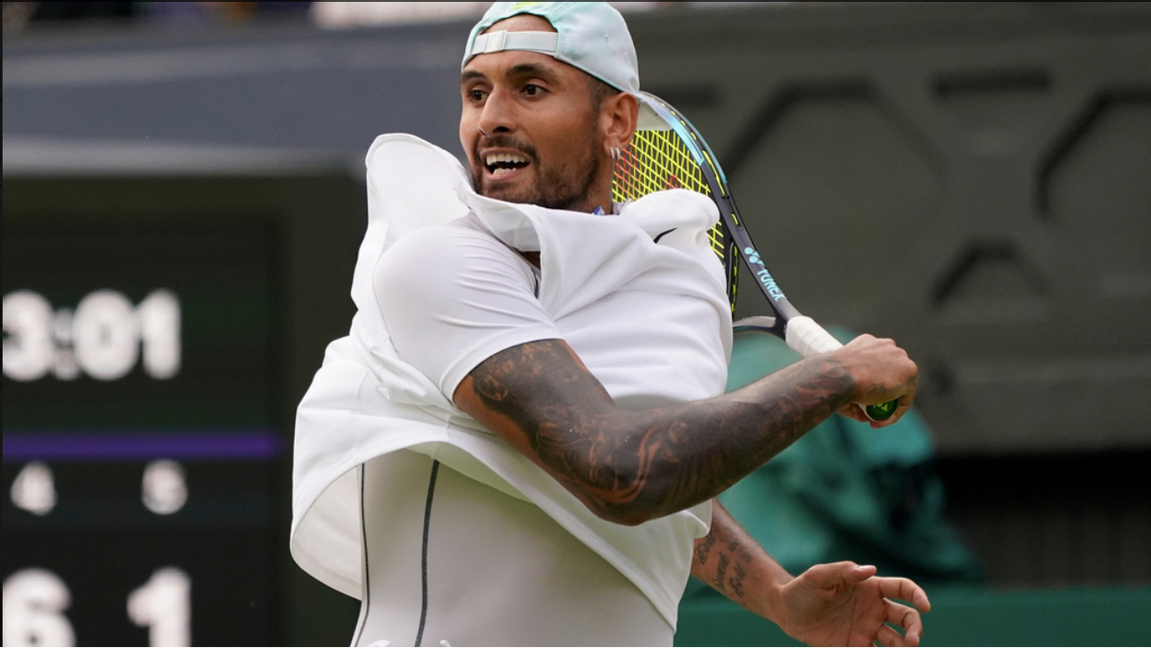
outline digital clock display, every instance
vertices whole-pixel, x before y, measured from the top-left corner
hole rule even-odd
[[[114,290],[101,289],[84,297],[74,310],[66,308],[56,311],[43,295],[27,289],[3,295],[3,320],[6,344],[3,365],[4,376],[22,382],[33,381],[50,374],[61,380],[75,379],[82,373],[100,380],[115,380],[128,375],[142,355],[144,371],[153,378],[162,379],[174,377],[180,369],[180,307],[178,298],[169,290],[161,289],[149,294],[135,307],[125,295]]]
[[[3,247],[3,455],[4,516],[3,565],[4,645],[263,645],[275,641],[277,563],[284,541],[281,477],[285,445],[276,412],[279,369],[277,362],[277,222],[257,214],[247,218],[119,213],[110,208],[106,213],[40,213],[33,218],[5,212]]]

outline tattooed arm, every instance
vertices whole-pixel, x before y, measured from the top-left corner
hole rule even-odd
[[[598,516],[624,524],[636,524],[707,501],[787,447],[815,425],[854,402],[878,403],[897,398],[904,400],[893,421],[907,409],[915,392],[916,366],[891,341],[862,336],[835,353],[805,359],[737,391],[706,400],[637,412],[622,411],[567,344],[557,339],[532,342],[507,349],[483,361],[460,383],[452,397],[458,406],[542,467]]]
[[[762,549],[719,503],[714,501],[711,532],[696,542],[691,573],[750,611],[777,624],[792,637],[809,645],[860,646],[917,646],[922,636],[923,626],[919,611],[929,611],[930,604],[924,591],[909,579],[876,577],[874,567],[846,562],[814,566],[795,579]],[[896,598],[911,602],[914,607],[895,602]],[[898,627],[903,633],[895,631],[888,623]]]
[[[770,620],[778,619],[780,614],[772,608],[778,597],[778,591],[794,578],[766,553],[719,503],[716,499],[712,506],[712,523],[708,535],[695,541],[691,574],[746,609]]]

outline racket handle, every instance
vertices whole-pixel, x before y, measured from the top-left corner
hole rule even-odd
[[[798,316],[788,320],[786,328],[786,342],[791,348],[804,357],[835,351],[844,345],[808,316]],[[893,400],[885,403],[868,405],[864,409],[866,414],[872,421],[881,421],[891,417],[898,408],[898,400]]]

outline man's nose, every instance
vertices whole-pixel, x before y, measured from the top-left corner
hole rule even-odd
[[[478,124],[479,130],[486,135],[490,136],[498,132],[511,132],[515,130],[514,111],[510,99],[500,92],[492,92],[485,102]]]

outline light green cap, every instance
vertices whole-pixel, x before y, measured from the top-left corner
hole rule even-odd
[[[477,55],[507,50],[528,50],[548,55],[579,69],[622,91],[636,95],[639,91],[638,64],[634,45],[624,19],[616,9],[604,2],[498,2],[493,4],[471,31],[461,66]],[[549,21],[557,32],[507,32],[481,33],[495,23],[518,14],[537,15]]]

